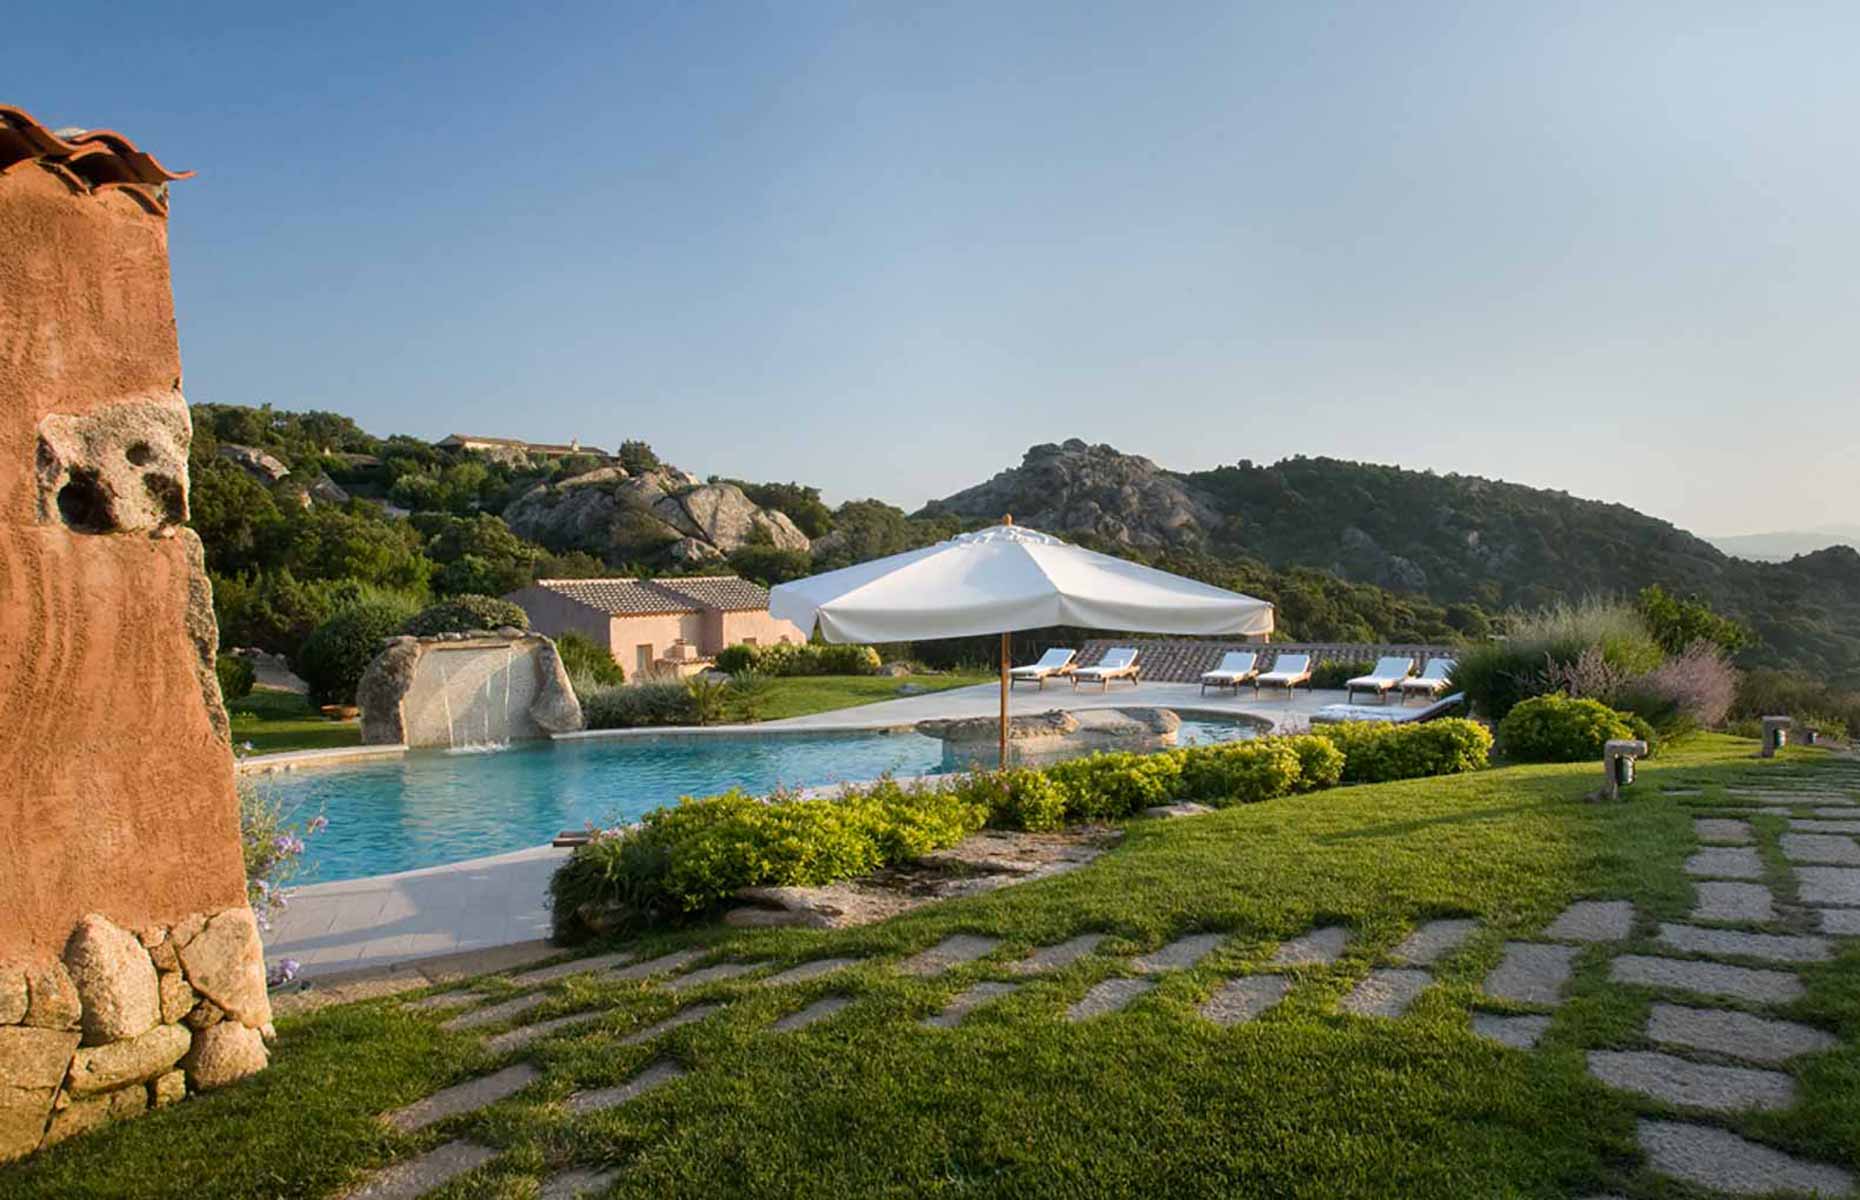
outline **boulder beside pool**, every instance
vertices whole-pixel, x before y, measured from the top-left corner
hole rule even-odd
[[[363,743],[450,748],[497,745],[581,730],[584,716],[553,641],[544,635],[507,629],[391,639],[362,676],[357,693]]]
[[[1044,712],[1010,717],[1008,730],[1012,761],[1022,765],[1049,762],[1099,750],[1152,750],[1175,745],[1182,719],[1171,709],[1147,707]],[[970,763],[992,766],[998,756],[998,718],[982,717],[923,720],[914,726],[917,733],[943,741],[945,763]]]

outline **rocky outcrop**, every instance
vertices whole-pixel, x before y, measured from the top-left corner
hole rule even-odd
[[[1021,764],[1058,759],[1099,750],[1146,750],[1174,744],[1181,722],[1177,713],[1167,709],[1134,707],[1122,709],[1055,710],[1044,713],[1009,717],[1009,736],[1012,760]],[[999,720],[994,717],[921,720],[914,728],[919,733],[945,742],[945,758],[951,761],[991,760],[998,754]]]
[[[254,447],[223,443],[218,448],[219,456],[228,460],[246,472],[259,482],[268,485],[276,484],[290,474],[289,468],[273,455]]]
[[[582,550],[593,554],[632,558],[664,558],[686,564],[720,559],[752,543],[805,552],[811,544],[785,514],[755,505],[736,485],[724,483],[703,484],[669,466],[634,476],[619,466],[607,466],[572,478],[532,488],[508,506],[502,516],[515,533],[558,551]]]
[[[1057,535],[1086,535],[1139,549],[1200,547],[1223,519],[1209,496],[1144,457],[1124,454],[1107,445],[1091,445],[1074,438],[1062,444],[1036,445],[1027,451],[1020,466],[928,506],[926,513],[947,513],[966,518],[996,520],[1010,513],[1018,523]]]

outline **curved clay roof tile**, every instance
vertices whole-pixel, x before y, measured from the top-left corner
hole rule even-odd
[[[173,172],[122,135],[110,130],[68,131],[69,137],[57,134],[17,107],[0,105],[0,173],[32,159],[61,169],[94,190],[109,187],[131,188],[139,200],[160,202],[161,189],[170,181],[193,177],[194,172]]]

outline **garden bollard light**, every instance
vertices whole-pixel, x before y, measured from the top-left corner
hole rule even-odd
[[[1609,740],[1604,747],[1604,782],[1596,798],[1604,800],[1619,800],[1620,788],[1633,784],[1635,771],[1635,760],[1646,755],[1648,751],[1647,742],[1639,740]]]
[[[1790,716],[1764,716],[1762,720],[1762,744],[1760,756],[1764,758],[1770,758],[1787,745],[1789,733],[1793,723]]]

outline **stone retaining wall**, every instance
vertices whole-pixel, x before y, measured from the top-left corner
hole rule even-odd
[[[1095,665],[1112,646],[1136,647],[1140,653],[1141,678],[1148,681],[1197,683],[1203,673],[1215,669],[1227,651],[1245,651],[1259,653],[1262,670],[1270,670],[1274,656],[1281,654],[1310,654],[1315,666],[1332,661],[1374,661],[1382,657],[1401,655],[1415,658],[1419,671],[1431,657],[1453,657],[1454,649],[1439,645],[1248,642],[1243,639],[1141,638],[1109,639],[1098,638],[1085,641],[1077,659],[1080,666]]]

